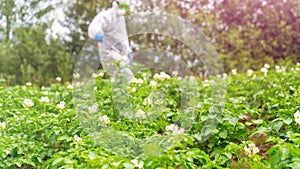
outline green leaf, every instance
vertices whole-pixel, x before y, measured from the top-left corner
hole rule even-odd
[[[207,116],[202,116],[201,119],[201,121],[205,121],[209,119],[209,117]]]
[[[109,168],[109,164],[106,164],[102,166],[101,169],[105,169]]]
[[[282,161],[288,159],[289,158],[289,154],[290,152],[289,148],[285,147],[282,147],[281,150],[281,159]]]
[[[279,120],[277,121],[273,121],[272,124],[271,123],[273,129],[277,132],[280,130],[284,123],[283,121]]]
[[[272,168],[275,168],[277,165],[278,167],[278,165],[281,160],[281,153],[279,147],[280,146],[274,146],[276,147],[272,147],[268,152],[269,156],[270,154],[269,161],[270,163]]]
[[[229,159],[233,158],[232,157],[232,153],[228,152],[224,152],[226,153],[222,153]]]
[[[291,167],[293,169],[300,169],[300,161],[295,161],[297,162],[294,162],[288,165],[288,167]]]
[[[128,162],[124,163],[123,164],[125,168],[126,169],[134,169],[136,167],[134,165]]]
[[[211,156],[215,158],[216,159],[220,158],[219,157],[222,153],[223,152],[219,149],[217,149],[211,153]]]
[[[65,166],[58,168],[61,169],[59,168],[66,169],[73,169],[75,168],[71,165],[63,165]]]
[[[290,125],[293,121],[293,119],[292,118],[288,118],[283,120],[285,124]]]
[[[88,155],[88,156],[90,160],[94,160],[97,156],[97,152],[95,151],[90,151]]]
[[[259,125],[263,123],[263,120],[262,119],[258,119],[256,120],[252,120],[252,123],[256,125]]]
[[[145,164],[146,167],[150,167],[153,163],[153,161],[150,161]]]
[[[22,165],[21,162],[17,161],[15,164],[19,167],[23,166]]]
[[[64,158],[62,157],[55,159],[52,164],[54,166],[62,162],[63,162]]]
[[[189,136],[185,136],[184,139],[184,141],[190,145],[193,145],[194,144],[194,140],[193,137]]]
[[[117,167],[123,162],[121,161],[117,162],[112,162],[112,165],[115,167]]]
[[[186,160],[192,162],[194,161],[193,157],[187,157]]]
[[[223,129],[219,134],[220,137],[225,139],[227,136],[227,129]]]
[[[236,125],[239,119],[238,117],[233,117],[229,119],[229,123],[234,126]]]
[[[299,157],[295,157],[293,158],[292,159],[292,163],[287,165],[287,166],[292,168],[293,169],[299,169],[300,167],[300,158]]]
[[[193,136],[199,141],[203,140],[202,139],[202,137],[200,133],[198,133]]]
[[[73,164],[75,162],[68,157],[65,157],[64,159],[64,163],[67,164]]]
[[[208,116],[209,119],[215,119],[217,116],[217,114],[213,114],[211,112]]]

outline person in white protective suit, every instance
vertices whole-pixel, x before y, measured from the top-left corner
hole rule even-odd
[[[95,16],[88,28],[88,34],[91,39],[95,40],[98,46],[99,50],[100,60],[104,68],[112,72],[108,72],[115,75],[119,73],[123,74],[127,78],[127,82],[134,78],[132,71],[126,66],[132,64],[133,56],[132,50],[129,46],[129,42],[128,37],[124,15],[128,13],[130,9],[129,2],[126,0],[117,0],[112,3],[112,8],[101,12]],[[120,61],[123,68],[118,71],[110,65],[117,60]]]

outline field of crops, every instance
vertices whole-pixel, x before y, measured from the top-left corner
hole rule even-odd
[[[268,168],[277,169],[285,168],[300,169],[300,64],[290,67],[270,66],[266,64],[260,71],[254,72],[250,70],[245,74],[240,74],[234,70],[230,75],[222,75],[226,82],[226,101],[224,107],[215,114],[211,112],[209,95],[212,91],[210,81],[197,79],[199,92],[197,95],[199,104],[192,110],[195,115],[195,122],[192,126],[184,127],[179,123],[181,97],[178,85],[183,80],[175,75],[171,77],[165,74],[153,75],[148,70],[136,75],[137,79],[126,88],[132,107],[131,111],[135,113],[135,118],[122,118],[113,100],[112,91],[109,77],[108,79],[102,71],[92,77],[96,79],[94,90],[98,103],[89,107],[90,116],[77,116],[72,100],[73,96],[73,86],[69,84],[61,84],[59,77],[56,84],[46,87],[38,87],[30,83],[23,86],[7,87],[3,84],[0,88],[0,168],[101,168],[146,168],[182,169],[197,168],[231,168],[254,169]],[[155,88],[165,92],[164,99],[158,104],[152,101],[158,97],[148,97]],[[83,117],[89,118],[91,125],[87,130]],[[147,120],[150,112],[157,112],[155,119]],[[203,140],[203,130],[205,126],[209,137]],[[156,139],[160,142],[151,142],[148,138]],[[96,118],[92,114],[102,115]],[[165,140],[161,146],[161,140]]]

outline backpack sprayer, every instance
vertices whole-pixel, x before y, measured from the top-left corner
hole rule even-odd
[[[121,53],[119,50],[114,47],[111,47],[111,50],[106,50],[102,48],[99,42],[96,42],[96,44],[99,50],[102,51],[102,52],[116,60],[121,61],[127,64],[128,65],[132,65],[133,61],[133,55],[129,56],[122,54]]]

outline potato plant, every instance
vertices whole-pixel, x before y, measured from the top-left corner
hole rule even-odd
[[[204,168],[211,169],[240,168],[271,168],[282,169],[289,168],[296,169],[300,168],[300,155],[299,151],[300,137],[300,64],[289,68],[277,66],[273,68],[266,64],[258,73],[250,70],[245,74],[240,74],[234,71],[229,75],[224,74],[222,78],[226,78],[227,91],[225,105],[219,109],[217,115],[210,113],[212,101],[209,96],[212,91],[210,84],[211,79],[203,80],[197,78],[199,93],[194,93],[199,99],[189,101],[195,103],[202,103],[191,109],[191,113],[196,113],[194,124],[188,128],[183,128],[179,122],[181,97],[179,85],[183,79],[175,75],[171,76],[164,74],[163,78],[146,70],[136,73],[136,80],[128,85],[125,89],[137,118],[131,119],[121,118],[112,96],[111,79],[105,75],[105,71],[99,72],[94,77],[96,81],[94,90],[98,106],[91,107],[90,111],[99,111],[104,115],[94,121],[100,126],[103,124],[110,127],[115,132],[102,132],[101,139],[118,145],[110,147],[96,143],[95,139],[81,123],[81,119],[75,111],[73,101],[73,85],[67,84],[55,83],[47,87],[39,87],[29,83],[23,86],[6,87],[2,85],[0,91],[0,168],[21,168],[25,169],[36,168],[102,168],[124,168],[128,169],[141,168],[169,168],[175,169]],[[162,137],[168,135],[176,142],[164,145],[159,154],[151,153],[157,146],[150,142],[148,146],[140,147],[151,137]],[[156,95],[148,96],[157,88],[165,93],[160,106],[152,106]],[[117,137],[117,132],[122,132],[134,139],[138,144],[134,144],[125,137]],[[150,111],[158,113],[154,120],[147,120]],[[203,131],[209,133],[209,137],[203,140]],[[208,125],[210,121],[215,121],[214,125]]]

